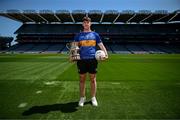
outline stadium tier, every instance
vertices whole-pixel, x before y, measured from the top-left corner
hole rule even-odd
[[[135,54],[158,53],[180,53],[180,29],[180,11],[169,12],[165,10],[158,10],[153,12],[148,10],[141,10],[137,12],[130,10],[125,10],[120,12],[116,10],[108,10],[104,12],[100,10],[90,10],[88,13],[84,10],[74,10],[71,12],[67,10],[57,10],[55,13],[51,10],[41,10],[38,12],[35,10],[26,10],[22,11],[18,10],[9,10],[5,11],[1,11],[0,15],[23,23],[22,26],[15,31],[15,34],[17,34],[16,40],[17,44],[6,49],[6,52],[38,52],[36,53],[48,52],[65,53],[69,50],[65,47],[67,43],[73,41],[75,34],[79,33],[82,29],[82,19],[85,15],[91,17],[93,23],[92,26],[92,30],[99,33],[105,45],[109,52],[114,53],[123,53],[127,54],[131,53]]]
[[[13,39],[13,37],[0,36],[0,50],[5,50],[6,48],[11,46],[11,43]]]

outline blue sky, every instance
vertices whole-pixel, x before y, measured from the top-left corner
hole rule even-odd
[[[61,9],[66,9],[72,11],[72,10],[81,9],[86,10],[86,11],[95,9],[104,11],[112,9],[120,11],[125,10],[132,10],[136,11],[140,10],[144,10],[144,9],[153,11],[156,10],[167,10],[170,12],[180,9],[180,0],[0,0],[0,10],[15,9],[23,10],[30,9],[40,10],[45,9],[49,9],[55,11]],[[7,36],[16,36],[12,33],[16,30],[21,26],[21,23],[5,18],[0,16],[0,35]]]

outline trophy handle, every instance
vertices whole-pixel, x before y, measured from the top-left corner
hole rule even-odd
[[[67,42],[66,47],[69,51],[71,49],[71,45],[72,44],[68,43]]]

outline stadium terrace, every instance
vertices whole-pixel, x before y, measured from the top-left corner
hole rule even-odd
[[[180,39],[180,11],[169,12],[166,10],[157,10],[153,12],[148,10],[140,10],[137,12],[130,10],[116,11],[118,10],[108,10],[104,12],[100,10],[92,10],[88,11],[82,10],[74,10],[71,12],[68,10],[56,10],[55,12],[51,10],[22,10],[24,11],[16,10],[8,10],[4,11],[0,11],[0,15],[8,18],[22,23],[22,26],[13,33],[17,34],[15,41],[19,44],[11,46],[8,39],[7,44],[3,42],[2,45],[1,52],[18,52],[25,53],[23,52],[36,53],[50,52],[61,53],[67,53],[66,43],[73,41],[75,34],[81,32],[82,28],[82,18],[85,16],[89,16],[93,22],[92,26],[92,30],[99,33],[107,49],[111,53],[123,53],[127,54],[131,53],[135,54],[148,53],[180,53],[180,47],[179,49]]]

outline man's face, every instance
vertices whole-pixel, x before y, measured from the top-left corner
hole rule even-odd
[[[83,26],[85,30],[86,30],[90,29],[91,23],[90,21],[83,21]]]

